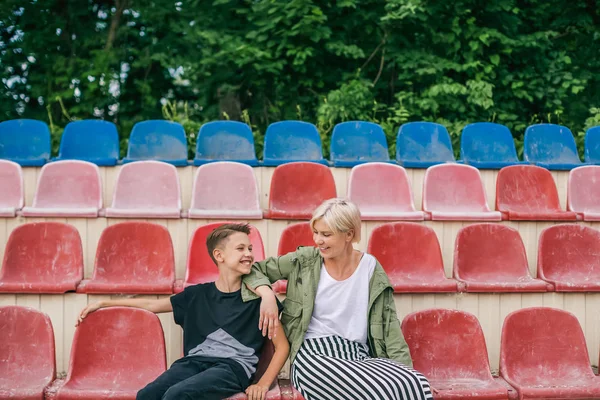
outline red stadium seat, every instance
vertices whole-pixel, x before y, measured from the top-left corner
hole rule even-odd
[[[553,287],[546,282],[531,277],[529,271],[525,248],[518,231],[510,227],[498,224],[474,224],[462,228],[457,234],[454,257],[454,278],[465,284],[467,292],[539,292],[552,291]]]
[[[424,212],[415,210],[409,179],[405,169],[397,165],[386,163],[372,162],[352,167],[348,185],[348,198],[359,207],[362,220],[424,220]]]
[[[166,353],[162,326],[157,316],[146,310],[122,307],[112,307],[99,310],[88,315],[76,330],[73,342],[68,373],[66,379],[53,386],[53,400],[98,399],[135,400],[137,392],[166,370]]]
[[[157,161],[139,161],[123,165],[118,174],[113,196],[112,207],[106,209],[106,216],[118,218],[179,218],[181,211],[181,199],[179,179],[177,170],[173,165]]]
[[[43,400],[45,388],[54,380],[56,374],[54,333],[50,319],[47,315],[32,309],[18,306],[0,307],[0,399]]]
[[[117,293],[140,294],[150,293],[163,294],[169,294],[173,293],[174,273],[175,267],[173,247],[170,235],[167,229],[160,225],[147,222],[132,222],[119,223],[108,227],[103,231],[98,244],[93,275],[91,280],[83,280],[76,290],[81,293]]]
[[[600,221],[600,166],[583,166],[571,170],[568,178],[567,201],[567,209],[576,213],[585,221]]]
[[[46,164],[42,167],[39,177],[32,207],[23,207],[22,215],[28,217],[89,217],[94,218],[98,216],[99,210],[103,207],[102,194],[103,193],[99,169],[97,165],[84,161],[66,160]]]
[[[14,162],[6,160],[0,160],[0,217],[13,217],[16,215],[16,211],[21,209],[24,204],[24,199],[23,178],[21,166]]]
[[[568,312],[551,308],[533,307],[513,312],[506,317],[502,330],[500,354],[500,375],[517,390],[521,399],[600,399],[600,378],[593,374],[583,332],[576,317]]]
[[[56,222],[24,223],[13,230],[6,245],[0,278],[0,293],[63,293],[69,291],[75,291],[83,276],[83,260],[81,239],[76,228],[68,224]]]
[[[431,309],[406,315],[402,323],[402,331],[410,350],[414,368],[427,377],[434,391],[436,400],[465,399],[496,400],[516,398],[516,393],[502,378],[495,378],[491,375],[486,344],[482,329],[476,317],[468,312],[444,309]]]
[[[475,167],[457,164],[440,164],[428,168],[425,175],[423,189],[423,209],[432,220],[449,221],[475,220],[482,221],[501,221],[502,217],[500,212],[490,210],[487,204],[485,191],[479,171]]]
[[[252,168],[248,165],[235,162],[216,162],[200,166],[197,170],[192,193],[191,207],[189,211],[189,218],[221,219],[225,218],[248,219],[262,219],[262,213],[259,203],[258,185]]]
[[[600,291],[600,239],[600,232],[587,226],[572,224],[561,224],[544,229],[540,235],[538,253],[538,262],[537,267],[538,277],[552,283],[557,292],[596,292]]]
[[[373,230],[368,244],[368,252],[377,258],[388,275],[395,292],[410,293],[425,293],[454,292],[458,291],[458,284],[455,280],[446,278],[444,271],[443,262],[439,243],[435,232],[430,228],[416,223],[404,222],[382,224]]]
[[[505,219],[512,220],[567,221],[573,221],[577,219],[576,213],[561,210],[556,185],[550,172],[543,168],[531,165],[517,165],[505,167],[500,170],[497,178],[496,199],[496,209],[502,212]]]
[[[277,255],[280,256],[296,251],[299,246],[314,246],[313,233],[308,222],[301,222],[299,223],[291,224],[286,227],[281,234],[279,242]],[[273,289],[278,293],[285,293],[287,288],[287,280],[282,280],[277,282],[273,285]]]
[[[336,197],[336,188],[332,173],[327,166],[309,162],[294,162],[278,166],[275,170],[272,179],[270,188],[269,209],[265,214],[265,218],[272,219],[310,219],[314,210],[325,200]]]

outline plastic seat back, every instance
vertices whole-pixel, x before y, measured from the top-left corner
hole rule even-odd
[[[410,122],[402,125],[399,129],[397,137],[396,150],[396,160],[406,168],[426,168],[436,164],[450,162],[454,162],[455,160],[450,138],[447,129],[442,125],[436,123],[426,122]]]
[[[71,122],[66,125],[61,138],[58,160],[72,159],[86,161],[93,163],[100,166],[112,166],[116,165],[119,155],[119,138],[117,128],[115,124],[111,122],[100,120],[84,120]]]
[[[250,127],[245,123],[234,121],[214,121],[202,125],[198,133],[194,165],[200,165],[211,162],[218,161],[230,161],[243,163],[253,166],[257,166],[258,162],[256,157],[253,134]]]
[[[498,169],[502,167],[519,163],[514,141],[510,130],[505,126],[500,124],[487,122],[478,122],[464,126],[461,137],[461,157],[464,162],[475,167],[480,168]]]
[[[24,204],[23,175],[19,164],[5,160],[0,160],[0,217],[14,217],[17,210],[21,209]]]
[[[183,126],[179,123],[163,120],[149,120],[147,121],[139,122],[135,124],[130,135],[127,156],[123,161],[127,162],[145,160],[153,160],[166,162],[176,166],[183,166],[187,165],[187,157],[188,153],[186,136]]]
[[[593,217],[589,220],[596,220],[600,215],[600,166],[581,166],[570,171],[568,180],[567,195],[567,209],[583,215],[583,220],[588,220],[588,215]]]
[[[326,166],[314,163],[304,162],[296,162],[282,165],[276,168],[272,177],[270,189],[269,209],[264,217],[274,219],[310,219],[313,211],[325,200],[336,197],[336,188],[331,170]]]
[[[337,124],[333,130],[331,141],[331,159],[335,167],[350,167],[367,162],[385,162],[390,160],[389,155],[387,142],[384,131],[380,125],[375,123],[360,121],[350,121]]]
[[[16,162],[22,166],[41,166],[50,160],[50,131],[48,125],[42,121],[27,119],[17,119],[0,122],[0,159],[5,159]]]
[[[281,121],[269,125],[265,135],[263,165],[268,166],[275,166],[296,161],[308,161],[317,162],[325,164],[327,163],[323,158],[321,140],[317,128],[312,124],[300,121]]]
[[[596,164],[600,163],[600,126],[597,126],[590,128],[586,131],[585,140],[584,155],[584,159],[586,163],[591,163]]]
[[[296,251],[299,246],[315,246],[313,238],[313,233],[308,222],[301,222],[289,225],[282,231],[279,241],[277,255],[280,256]]]
[[[45,314],[30,308],[18,306],[5,306],[0,308],[0,398],[31,398],[24,395],[37,395],[39,399],[43,399],[43,390],[55,379],[55,348],[53,328],[49,317]]]
[[[40,222],[23,224],[15,228],[11,233],[5,248],[2,269],[0,273],[0,292],[43,293],[63,293],[67,291],[74,291],[83,276],[83,260],[81,239],[76,228],[68,224],[57,222]]]
[[[524,159],[531,163],[548,168],[561,170],[566,169],[571,169],[581,165],[581,161],[578,154],[574,138],[569,128],[560,125],[550,124],[538,124],[527,127],[524,140]]]

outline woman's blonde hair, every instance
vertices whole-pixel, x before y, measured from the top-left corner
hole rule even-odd
[[[335,198],[324,201],[314,212],[310,221],[310,229],[314,229],[315,222],[322,219],[334,233],[345,233],[353,229],[354,233],[353,242],[359,242],[361,237],[361,221],[360,212],[357,206],[353,203],[345,199],[339,198]]]

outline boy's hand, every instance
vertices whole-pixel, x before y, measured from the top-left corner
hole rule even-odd
[[[245,392],[248,398],[248,400],[265,400],[266,398],[266,393],[268,392],[269,388],[266,386],[261,385],[257,384],[255,384],[248,387]]]
[[[78,326],[88,314],[97,310],[101,308],[102,306],[101,302],[97,302],[88,305],[81,311],[75,326]]]
[[[258,329],[262,331],[263,336],[268,336],[271,340],[276,334],[276,330],[279,325],[279,311],[275,295],[269,287],[263,286],[269,290],[268,294],[265,290],[261,295],[261,301],[259,323]]]

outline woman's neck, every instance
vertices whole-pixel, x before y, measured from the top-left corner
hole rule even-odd
[[[330,276],[337,280],[343,280],[352,275],[358,265],[357,258],[358,253],[353,248],[352,244],[349,244],[345,250],[339,256],[326,259],[324,261],[325,266]]]

